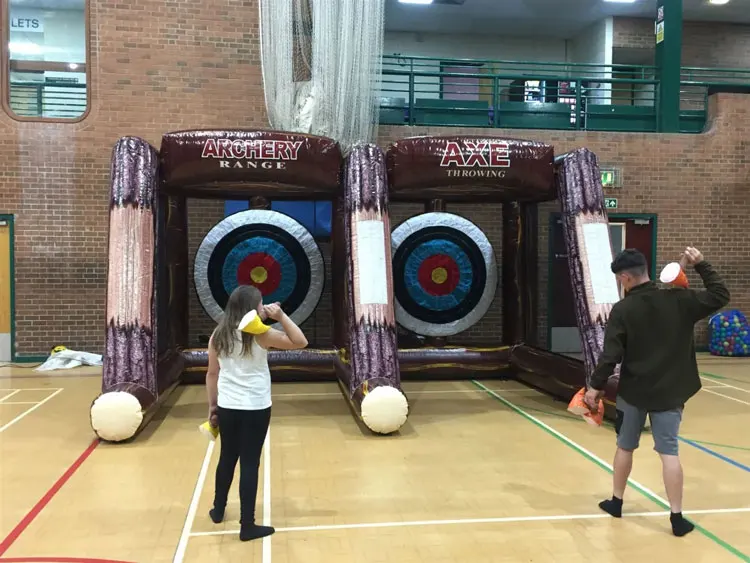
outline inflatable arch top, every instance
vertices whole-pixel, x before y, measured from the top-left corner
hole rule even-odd
[[[396,142],[387,150],[387,163],[391,200],[419,200],[440,199],[445,201],[540,202],[556,199],[554,157],[553,147],[543,143],[513,139],[473,136],[410,137]]]
[[[162,137],[160,156],[161,189],[167,194],[218,198],[247,197],[249,192],[256,194],[269,193],[277,197],[330,198],[339,195],[341,188],[341,170],[343,158],[339,144],[332,139],[311,135],[273,131],[241,130],[200,130],[168,133]]]

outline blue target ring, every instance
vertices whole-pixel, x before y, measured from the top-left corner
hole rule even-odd
[[[276,289],[270,294],[264,296],[264,300],[269,303],[276,302],[284,303],[294,291],[297,279],[297,269],[292,256],[285,247],[275,240],[260,235],[251,239],[247,239],[235,246],[227,255],[222,268],[222,280],[225,291],[229,295],[238,285],[237,273],[242,262],[248,255],[255,253],[264,253],[272,257],[278,264],[281,270],[281,279]]]
[[[445,212],[431,212],[409,218],[394,230],[391,237],[392,244],[394,303],[397,322],[404,328],[420,335],[442,337],[452,336],[466,330],[482,318],[491,306],[497,284],[497,267],[491,243],[478,227],[463,217]]]
[[[233,215],[224,220],[227,224],[222,235],[212,246],[206,245],[204,251],[199,250],[201,269],[205,273],[209,294],[202,298],[217,312],[215,318],[222,314],[231,291],[241,283],[254,285],[260,289],[265,302],[279,302],[286,311],[294,312],[303,305],[313,284],[311,260],[307,250],[293,234],[283,228],[267,223],[240,223]],[[273,212],[261,211],[272,215],[279,222],[285,221],[286,217]],[[316,268],[322,267],[322,263],[315,263]],[[254,214],[255,210],[242,213]],[[259,273],[258,280],[252,277]],[[207,239],[213,236],[210,232]],[[309,310],[314,308],[311,303]]]
[[[260,290],[265,302],[278,302],[297,325],[303,322],[314,312],[322,294],[325,277],[325,268],[322,254],[311,234],[297,221],[284,214],[268,210],[253,209],[232,214],[218,223],[206,234],[195,255],[193,276],[197,295],[201,304],[212,319],[220,323],[230,294],[239,285],[252,285]]]
[[[443,312],[456,308],[467,298],[472,286],[473,270],[470,258],[459,245],[445,239],[432,239],[414,248],[405,261],[403,273],[407,292],[416,304],[424,309]],[[428,291],[420,280],[419,271],[421,266],[430,258],[438,255],[450,257],[459,273],[459,279],[455,288],[449,293],[445,295],[436,295]]]
[[[487,280],[488,272],[481,249],[468,235],[453,227],[441,226],[430,226],[418,230],[405,237],[398,246],[393,255],[394,273],[394,292],[397,302],[406,313],[425,326],[456,323],[471,313],[482,299]],[[441,295],[426,290],[428,280],[420,275],[421,266],[426,262],[430,262],[437,254],[449,259],[451,269],[458,272],[457,284],[447,294]]]

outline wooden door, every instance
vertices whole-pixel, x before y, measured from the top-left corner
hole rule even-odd
[[[548,348],[554,352],[574,355],[581,352],[580,333],[577,326],[574,295],[572,289],[560,214],[554,214],[552,220],[550,235],[550,278],[548,283],[549,301],[548,313],[549,335]],[[634,248],[641,251],[645,255],[651,275],[653,276],[654,266],[653,246],[654,220],[636,218],[612,214],[610,218],[610,232],[614,253],[626,248]]]
[[[634,248],[642,252],[645,256],[651,277],[654,278],[656,266],[654,262],[655,258],[653,255],[654,241],[654,229],[653,220],[649,219],[625,219],[626,231],[627,248]]]
[[[8,362],[12,360],[11,347],[11,261],[10,251],[11,247],[10,226],[9,220],[5,219],[0,219],[0,362]]]

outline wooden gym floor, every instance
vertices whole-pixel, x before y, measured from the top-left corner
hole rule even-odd
[[[681,540],[669,534],[659,462],[649,435],[644,435],[626,498],[627,517],[617,521],[599,513],[596,503],[610,493],[609,464],[615,448],[612,427],[592,428],[565,413],[565,405],[517,383],[507,381],[406,383],[412,416],[398,437],[372,437],[355,422],[335,383],[275,385],[272,424],[262,463],[257,520],[274,524],[278,533],[268,540],[242,544],[237,539],[238,502],[229,505],[226,524],[212,525],[208,518],[218,446],[211,446],[196,429],[206,414],[203,387],[180,387],[135,443],[116,446],[93,443],[87,410],[100,385],[97,370],[87,369],[42,376],[30,369],[0,368],[0,562],[168,562],[348,563],[625,562],[654,560],[719,563],[750,559],[750,361],[702,358],[705,389],[689,403],[683,428],[681,449],[686,476],[686,509],[701,529]]]

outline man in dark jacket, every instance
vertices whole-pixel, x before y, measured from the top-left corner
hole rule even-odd
[[[679,288],[662,289],[649,279],[645,255],[635,250],[623,250],[612,263],[610,268],[627,292],[625,298],[613,306],[607,325],[602,353],[584,400],[594,410],[617,363],[621,364],[616,410],[617,449],[614,461],[613,497],[600,503],[600,508],[615,517],[622,517],[623,496],[632,467],[633,453],[637,446],[648,414],[656,450],[662,459],[664,482],[670,504],[672,531],[677,536],[684,536],[694,529],[694,525],[682,516],[683,473],[678,454],[678,434],[685,402],[700,390],[701,386],[693,339],[695,324],[728,304],[730,296],[725,284],[696,248],[688,247],[683,256],[682,263],[692,265],[703,280],[705,291]]]

